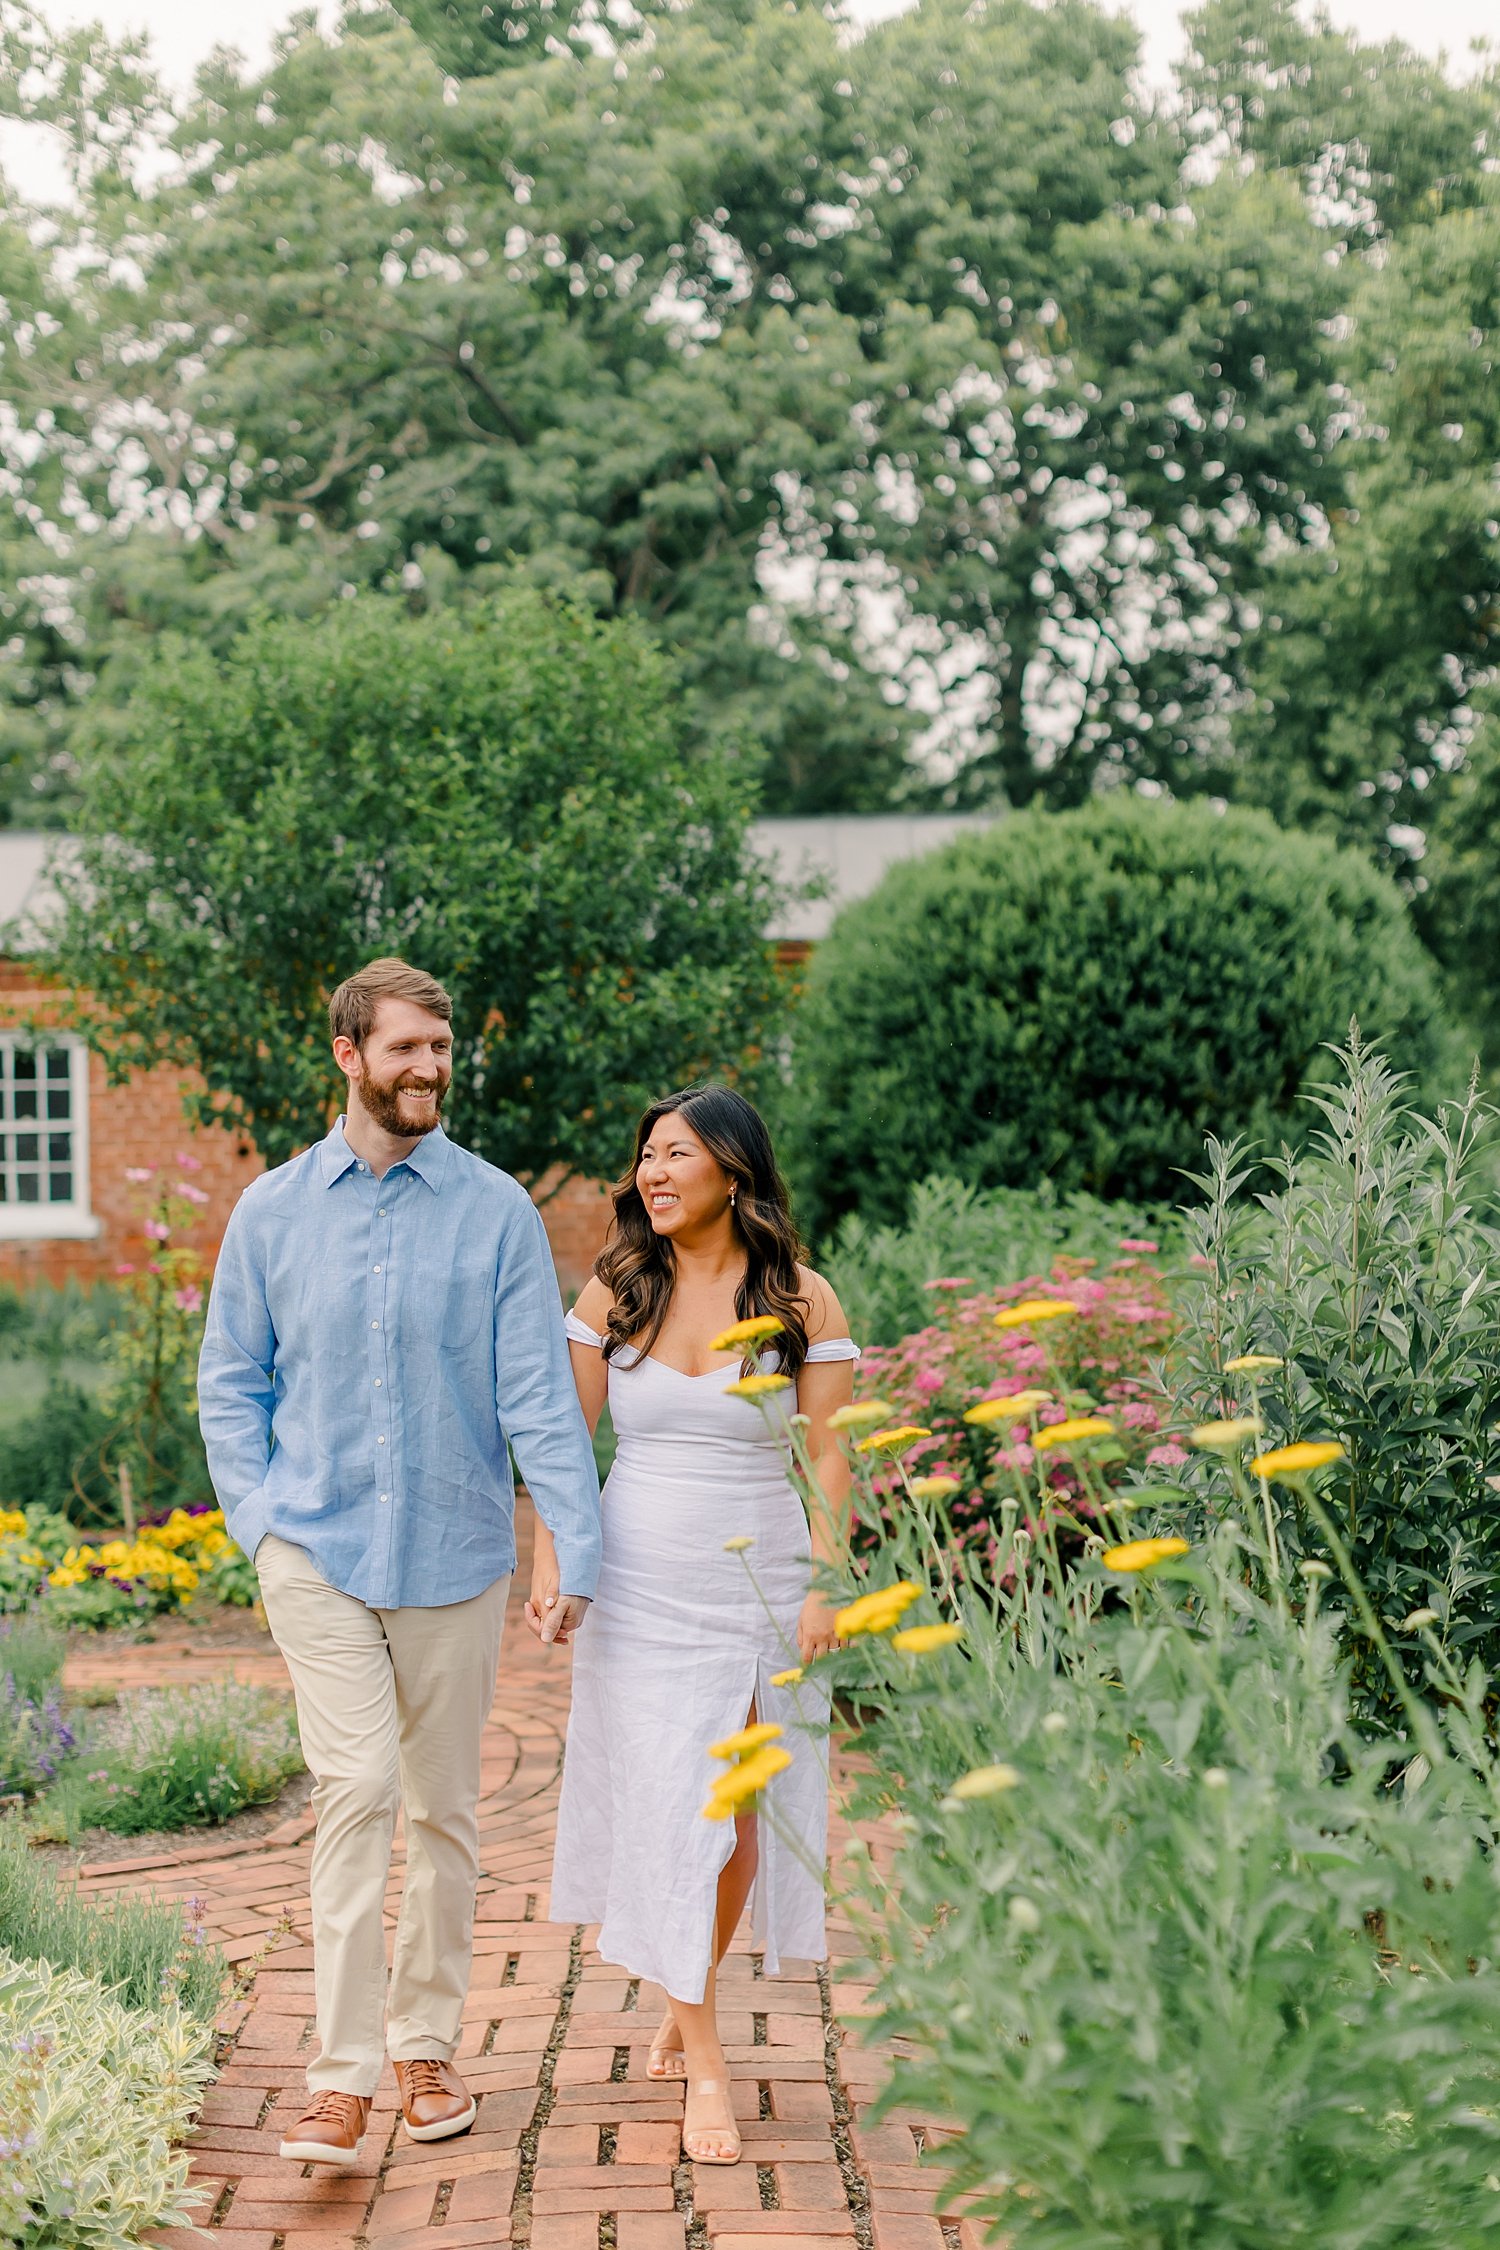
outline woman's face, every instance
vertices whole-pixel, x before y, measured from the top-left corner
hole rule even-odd
[[[679,1112],[671,1112],[658,1119],[639,1158],[635,1181],[655,1233],[666,1236],[683,1235],[719,1221],[731,1205],[729,1177]]]

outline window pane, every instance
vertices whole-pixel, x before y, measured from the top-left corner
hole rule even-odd
[[[39,1179],[35,1172],[23,1172],[17,1174],[17,1200],[25,1205],[40,1202]]]
[[[46,1056],[46,1073],[49,1079],[67,1081],[71,1074],[71,1057],[68,1050],[59,1048],[48,1049]]]
[[[4,1172],[0,1170],[0,1203],[4,1203],[10,1200],[7,1176]]]
[[[37,1074],[37,1058],[34,1050],[15,1048],[13,1052],[12,1068],[14,1077],[18,1080],[33,1080]]]
[[[51,1119],[68,1119],[71,1115],[71,1090],[66,1087],[49,1087],[46,1094],[47,1116]]]
[[[38,1094],[35,1085],[25,1086],[17,1085],[14,1095],[14,1113],[17,1118],[35,1118],[38,1114]]]
[[[65,1164],[71,1161],[71,1134],[67,1132],[54,1132],[48,1135],[47,1151],[49,1160],[55,1163],[60,1162]]]
[[[53,1204],[70,1202],[72,1198],[72,1173],[64,1170],[52,1170],[49,1175],[49,1199]]]
[[[22,1133],[15,1136],[14,1154],[19,1163],[34,1163],[38,1161],[40,1149],[40,1136],[35,1133]]]

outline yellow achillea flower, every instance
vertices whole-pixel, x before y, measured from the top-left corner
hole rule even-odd
[[[1027,1389],[1016,1393],[980,1401],[965,1412],[963,1418],[966,1423],[979,1427],[985,1427],[1028,1416],[1041,1404],[1048,1403],[1051,1394],[1037,1389]]]
[[[1077,1308],[1068,1300],[1033,1298],[1024,1300],[995,1314],[992,1321],[996,1327],[1005,1328],[1071,1316]]]
[[[920,1596],[922,1588],[913,1582],[903,1581],[889,1587],[868,1592],[837,1613],[834,1626],[840,1637],[853,1637],[866,1632],[882,1632],[888,1630]]]
[[[840,1407],[828,1416],[828,1428],[836,1430],[870,1427],[887,1421],[895,1410],[889,1402],[879,1399],[868,1399],[853,1402]]]
[[[711,1341],[709,1350],[721,1352],[745,1348],[784,1331],[785,1324],[779,1317],[766,1315],[747,1318],[734,1324]]]
[[[905,1424],[873,1432],[868,1438],[857,1441],[856,1450],[862,1453],[876,1451],[893,1453],[904,1450],[917,1441],[932,1436],[931,1429],[924,1426]]]
[[[776,1373],[755,1373],[738,1379],[725,1386],[725,1395],[734,1396],[755,1400],[792,1387],[791,1377]]]
[[[913,1478],[910,1483],[911,1495],[920,1500],[943,1499],[962,1489],[960,1480],[948,1475],[931,1475]]]
[[[1022,1777],[1014,1766],[1004,1763],[997,1763],[972,1769],[954,1783],[949,1793],[950,1799],[965,1801],[1001,1794],[1019,1786]]]
[[[1264,1427],[1258,1418],[1248,1416],[1209,1421],[1193,1429],[1190,1442],[1196,1447],[1205,1450],[1232,1450],[1250,1438],[1259,1434]]]
[[[0,1536],[25,1534],[27,1526],[25,1513],[21,1510],[8,1510],[0,1509]]]
[[[745,1552],[753,1546],[754,1540],[748,1535],[737,1535],[724,1542],[724,1552],[734,1554]]]
[[[1250,1464],[1253,1474],[1270,1479],[1289,1479],[1345,1459],[1347,1453],[1340,1442],[1330,1441],[1302,1441],[1269,1451],[1253,1459]]]
[[[963,1638],[962,1628],[957,1623],[944,1622],[917,1626],[905,1629],[892,1636],[891,1646],[909,1654],[922,1655],[956,1643]]]
[[[784,1729],[778,1724],[763,1721],[746,1727],[715,1744],[709,1746],[709,1755],[722,1760],[742,1758],[782,1736]]]
[[[1285,1363],[1282,1356],[1250,1352],[1224,1362],[1226,1372],[1237,1373],[1273,1370],[1282,1367]]]
[[[1141,1571],[1188,1551],[1190,1543],[1184,1538],[1173,1536],[1140,1539],[1104,1550],[1100,1558],[1106,1568],[1119,1573],[1133,1573]]]
[[[702,1818],[718,1821],[728,1819],[759,1795],[772,1777],[792,1764],[791,1754],[779,1747],[769,1745],[744,1760],[714,1784],[707,1803],[702,1809]]]
[[[793,1666],[771,1676],[770,1685],[780,1688],[795,1685],[803,1679],[805,1670],[800,1666]]]
[[[1034,1434],[1032,1441],[1035,1448],[1039,1451],[1070,1445],[1113,1434],[1115,1424],[1107,1418],[1099,1416],[1086,1416],[1069,1419],[1040,1428]]]

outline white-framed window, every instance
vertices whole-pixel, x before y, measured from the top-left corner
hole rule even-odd
[[[83,1041],[65,1034],[33,1035],[0,1031],[0,1239],[93,1237],[101,1230],[89,1207],[88,1099],[89,1055]]]

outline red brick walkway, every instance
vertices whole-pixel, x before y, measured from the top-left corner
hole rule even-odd
[[[258,1963],[249,1995],[223,2019],[233,2050],[206,2098],[194,2146],[194,2175],[208,2191],[198,2231],[152,2236],[162,2246],[221,2242],[229,2250],[472,2250],[505,2243],[537,2250],[980,2250],[973,2222],[934,2214],[933,2177],[917,2168],[930,2123],[907,2113],[875,2125],[866,2120],[887,2065],[849,2034],[866,1993],[838,1970],[855,1943],[835,1919],[829,1968],[766,1981],[743,1936],[723,1970],[721,2014],[746,2156],[736,2168],[680,2162],[681,2091],[647,2082],[644,2062],[663,1996],[597,1960],[590,1932],[547,1922],[548,1882],[567,1695],[567,1656],[539,1650],[513,1602],[485,1751],[476,1960],[458,2063],[480,2106],[471,2134],[421,2147],[399,2132],[393,2077],[386,2071],[358,2170],[334,2175],[280,2160],[279,2133],[302,2106],[313,2009],[307,1885],[312,1818],[300,1815],[247,1847],[198,1842],[164,1860],[93,1865],[83,1879],[96,1896],[125,1886],[208,1900],[207,1931],[234,1964]],[[242,1654],[93,1650],[69,1664],[69,1683],[205,1679],[226,1673],[285,1686],[279,1657],[269,1643]],[[404,1872],[399,1842],[386,1913],[392,1927]]]

